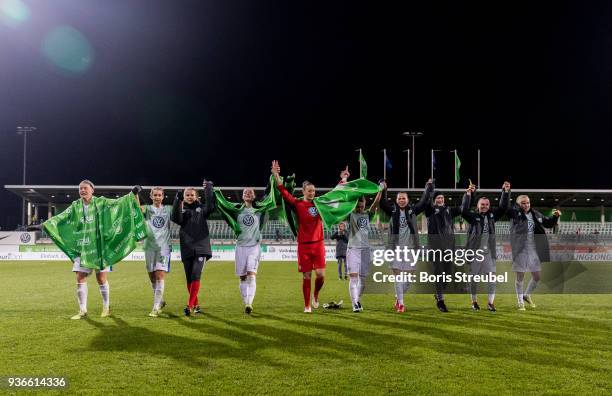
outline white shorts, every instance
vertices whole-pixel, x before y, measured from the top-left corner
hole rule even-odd
[[[537,272],[541,271],[541,263],[538,255],[534,247],[526,246],[517,256],[513,261],[512,266],[512,272]]]
[[[152,250],[145,250],[145,262],[146,268],[149,273],[156,271],[170,272],[170,263],[171,255],[170,251]]]
[[[474,275],[481,275],[491,273],[496,273],[496,260],[492,258],[490,253],[488,252],[484,255],[484,259],[481,261],[473,260],[470,264],[470,273]]]
[[[371,259],[371,248],[353,248],[349,247],[347,250],[346,260],[347,268],[348,273],[357,273],[361,276],[366,276],[369,274]]]
[[[237,276],[243,276],[247,275],[247,272],[252,272],[257,273],[260,258],[260,254],[261,250],[259,244],[251,246],[236,246],[235,255],[235,272]]]
[[[73,272],[79,272],[86,273],[87,275],[91,274],[94,270],[90,268],[82,267],[80,264],[80,257],[76,257],[73,263],[72,273]],[[96,273],[104,272],[108,272],[112,271],[112,266],[105,268],[101,270],[95,269]]]

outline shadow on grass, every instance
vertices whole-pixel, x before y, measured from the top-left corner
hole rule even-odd
[[[295,356],[297,362],[304,362],[315,357],[346,362],[358,359],[402,360],[408,358],[413,363],[421,360],[423,353],[414,351],[426,349],[433,352],[482,358],[500,358],[552,367],[609,373],[608,367],[583,362],[593,357],[589,350],[609,333],[609,327],[598,322],[582,319],[577,321],[578,329],[589,329],[591,336],[567,334],[565,323],[555,323],[556,317],[546,317],[518,322],[509,315],[491,315],[475,324],[473,314],[459,312],[451,315],[439,315],[433,322],[430,314],[397,315],[389,311],[387,317],[379,318],[364,314],[354,314],[347,312],[332,312],[317,316],[306,316],[302,319],[295,318],[295,313],[288,316],[260,313],[255,317],[227,318],[208,313],[195,319],[169,314],[162,318],[199,333],[197,338],[155,332],[143,327],[133,326],[119,318],[112,317],[113,324],[104,324],[87,318],[88,323],[100,330],[86,350],[138,353],[168,357],[193,367],[214,367],[216,359],[231,359],[257,366],[261,365],[281,369],[293,366],[292,359],[283,359],[283,355]],[[521,335],[525,338],[499,336],[499,332]],[[555,355],[547,351],[546,347],[555,344]],[[371,326],[381,326],[385,331],[378,331]],[[374,313],[380,316],[384,311]]]

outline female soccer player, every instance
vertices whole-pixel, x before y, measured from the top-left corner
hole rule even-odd
[[[513,260],[512,269],[516,274],[515,287],[519,311],[525,311],[525,302],[532,308],[536,307],[531,294],[538,284],[540,279],[541,262],[550,261],[550,253],[548,241],[545,234],[545,228],[553,228],[557,223],[561,213],[558,209],[553,210],[552,217],[545,216],[530,207],[530,198],[526,195],[519,195],[516,200],[517,206],[508,209],[507,215],[511,220],[510,234]],[[523,292],[523,282],[525,272],[531,272],[532,276],[525,292]]]
[[[215,209],[215,202],[212,182],[204,180],[203,185],[205,199],[203,203],[199,200],[198,192],[192,187],[187,188],[182,192],[178,191],[173,204],[172,220],[180,226],[180,241],[181,257],[184,267],[189,295],[188,302],[184,310],[186,316],[201,312],[198,299],[198,294],[200,287],[200,278],[206,261],[212,257],[207,218]]]
[[[423,211],[428,203],[428,188],[426,188],[419,202],[414,205],[409,205],[409,199],[406,192],[399,192],[394,203],[384,199],[380,200],[380,209],[390,217],[389,230],[389,240],[388,249],[405,248],[420,249],[417,221],[417,215]],[[399,282],[395,281],[396,299],[394,307],[397,313],[401,313],[405,312],[404,299],[404,295],[407,291],[409,286],[408,282]],[[394,275],[404,274],[410,271],[416,271],[416,262],[392,260],[391,265]],[[387,188],[386,181],[381,181],[381,186],[384,192]],[[431,178],[426,185],[428,186],[432,183]]]
[[[172,211],[171,207],[163,206],[164,190],[160,187],[154,187],[149,194],[152,201],[152,205],[146,205],[141,207],[147,224],[147,237],[144,242],[145,263],[148,274],[153,290],[154,298],[152,311],[148,316],[157,318],[165,304],[163,298],[165,279],[165,275],[170,269],[171,248],[170,239],[170,220]]]
[[[274,193],[271,187],[265,199],[255,202],[255,192],[253,188],[244,188],[242,198],[242,204],[237,204],[227,201],[219,189],[215,191],[216,204],[223,217],[237,235],[235,255],[235,273],[240,278],[239,288],[243,301],[245,314],[251,314],[253,310],[253,304],[256,288],[256,278],[261,252],[260,242],[262,229],[269,210],[276,208],[276,203],[274,199]]]
[[[42,228],[58,246],[73,262],[72,271],[76,273],[79,313],[70,318],[76,320],[87,317],[87,300],[88,294],[87,277],[95,270],[103,305],[101,317],[110,317],[110,291],[107,274],[115,263],[127,256],[136,246],[136,241],[144,238],[146,234],[144,220],[138,206],[137,194],[141,190],[141,186],[135,186],[130,194],[118,199],[111,199],[94,196],[94,184],[88,180],[83,180],[79,185],[79,199],[73,202],[66,210],[43,223]]]
[[[366,199],[363,195],[358,201],[354,211],[349,215],[348,219],[349,227],[349,235],[347,255],[347,263],[349,275],[349,292],[352,302],[353,312],[361,312],[363,309],[360,299],[365,287],[365,282],[370,268],[371,250],[369,240],[369,234],[370,222],[376,211],[381,195],[381,191],[379,191],[369,209],[365,210],[366,204]]]
[[[275,160],[272,164],[272,173],[276,181],[277,187],[284,201],[288,203],[295,211],[299,225],[297,234],[298,240],[298,271],[302,273],[303,279],[302,287],[304,302],[304,313],[311,313],[311,282],[312,270],[316,276],[314,294],[312,300],[312,307],[318,308],[319,304],[318,299],[319,293],[323,286],[326,267],[322,220],[313,201],[316,193],[314,184],[307,181],[302,184],[304,199],[298,199],[288,192],[281,182],[279,162]]]

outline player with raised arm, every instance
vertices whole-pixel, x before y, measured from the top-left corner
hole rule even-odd
[[[146,232],[144,220],[138,206],[137,194],[142,188],[136,185],[128,195],[115,199],[94,196],[94,184],[88,180],[83,180],[79,185],[79,199],[75,201],[64,211],[48,220],[40,226],[73,263],[72,271],[76,274],[79,313],[70,318],[77,320],[87,317],[87,302],[88,296],[87,277],[95,271],[103,305],[101,317],[110,317],[110,287],[106,275],[112,269],[112,265],[118,262],[134,250],[137,241],[145,238]]]
[[[426,188],[419,202],[414,205],[409,205],[409,200],[407,192],[398,192],[395,202],[389,202],[385,199],[381,199],[379,204],[382,211],[390,217],[389,240],[387,248],[394,250],[398,247],[402,248],[407,247],[411,249],[420,249],[417,221],[417,216],[424,211],[425,207],[428,203],[428,193]],[[408,291],[409,283],[405,282],[396,281],[395,286],[396,298],[394,307],[397,313],[405,313],[404,294]],[[416,270],[416,262],[399,260],[397,258],[390,263],[395,276],[403,275],[408,272]],[[380,184],[385,193],[388,186],[383,179]],[[428,186],[432,182],[431,179],[427,182]]]
[[[371,249],[369,241],[369,234],[370,222],[376,211],[382,192],[379,190],[370,208],[366,211],[366,199],[364,195],[358,200],[355,209],[348,217],[348,231],[349,235],[347,255],[347,264],[349,275],[349,292],[352,302],[353,312],[359,312],[364,310],[360,300],[364,290],[366,278],[369,273],[371,260]],[[347,178],[349,170],[345,170]]]
[[[164,191],[162,187],[155,187],[151,189],[150,196],[153,205],[147,205],[141,206],[147,225],[147,237],[144,242],[145,263],[146,268],[153,291],[153,308],[149,315],[151,317],[158,317],[161,311],[166,304],[163,298],[165,286],[165,274],[170,271],[171,252],[170,235],[170,221],[172,213],[172,207],[163,205]]]
[[[325,269],[326,265],[325,258],[325,250],[323,234],[323,222],[313,201],[316,194],[315,185],[307,181],[302,184],[304,199],[295,198],[284,186],[280,177],[280,165],[275,159],[272,163],[272,173],[276,181],[277,187],[284,201],[294,209],[298,223],[297,237],[298,241],[298,271],[303,274],[302,289],[304,301],[304,313],[311,313],[311,282],[312,272],[315,271],[315,288],[312,299],[312,305],[315,309],[319,307],[318,297],[324,283]]]
[[[261,231],[264,225],[268,212],[276,207],[272,185],[274,180],[271,176],[266,196],[260,201],[255,201],[255,192],[253,188],[244,188],[242,196],[242,203],[238,204],[227,201],[219,189],[215,189],[216,204],[224,219],[237,235],[235,255],[235,272],[239,279],[239,288],[246,314],[251,314],[253,310],[253,302],[256,290],[256,278],[261,255]]]
[[[497,208],[491,208],[489,199],[485,197],[480,197],[477,203],[477,211],[471,211],[470,207],[476,187],[470,181],[470,186],[464,195],[462,205],[463,211],[462,215],[468,224],[466,249],[475,251],[480,248],[483,252],[483,260],[477,260],[475,259],[470,261],[470,273],[473,275],[489,274],[490,277],[496,275],[496,261],[497,257],[495,231],[495,224],[506,212],[509,206],[510,194],[510,182],[504,182],[502,188],[502,194]],[[492,312],[497,312],[494,303],[495,295],[496,281],[488,281],[488,300],[487,309]],[[477,299],[477,283],[472,281],[470,284],[471,304],[473,311],[480,311]]]
[[[204,192],[204,202],[200,202],[197,190],[191,186],[182,191],[177,192],[173,205],[172,220],[180,226],[180,240],[181,258],[184,267],[189,298],[184,311],[186,316],[201,312],[198,297],[201,275],[207,260],[212,257],[212,253],[207,218],[216,208],[212,182],[204,180],[203,184]]]
[[[511,220],[510,234],[513,260],[512,269],[516,274],[515,287],[519,311],[525,311],[525,302],[532,308],[536,307],[532,297],[532,293],[540,281],[541,262],[550,261],[550,250],[545,228],[553,228],[557,223],[561,213],[558,209],[554,209],[551,217],[545,216],[538,211],[531,208],[529,196],[525,195],[519,195],[516,200],[517,205],[507,210],[507,215]],[[532,276],[526,290],[523,291],[524,272],[530,272]]]

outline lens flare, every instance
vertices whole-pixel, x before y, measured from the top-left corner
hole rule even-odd
[[[44,38],[41,49],[43,53],[51,63],[63,71],[74,74],[81,74],[85,72],[92,66],[94,59],[94,50],[85,36],[75,29],[69,26],[59,26],[50,31]]]

